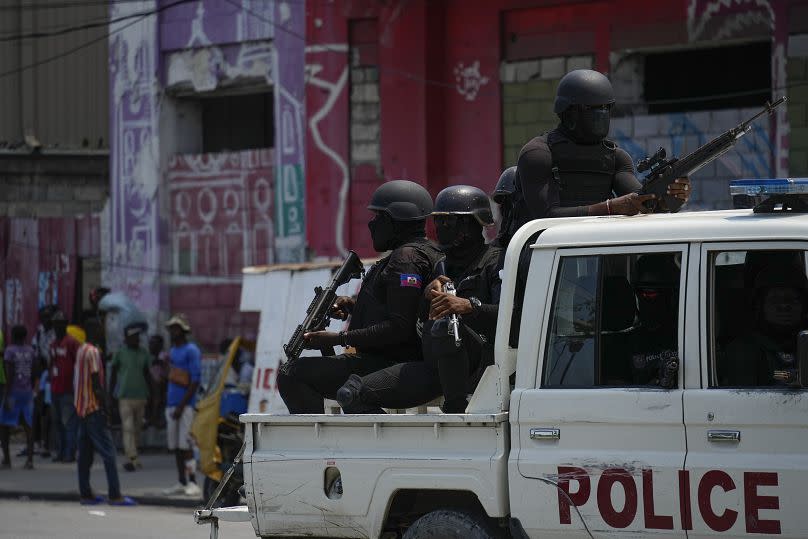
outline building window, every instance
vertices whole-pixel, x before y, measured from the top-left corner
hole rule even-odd
[[[210,153],[274,147],[274,117],[272,92],[262,93],[202,98],[203,152]]]
[[[731,46],[726,46],[646,54],[644,60],[644,98],[649,103],[648,112],[652,114],[730,108],[759,107],[771,97],[771,47],[769,41]]]

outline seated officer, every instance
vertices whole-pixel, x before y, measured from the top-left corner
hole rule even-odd
[[[319,331],[305,334],[307,348],[320,349],[338,345],[355,347],[357,353],[326,357],[300,357],[278,374],[278,389],[290,413],[324,413],[323,397],[335,398],[337,389],[354,373],[365,375],[403,361],[421,357],[421,345],[415,328],[424,286],[431,277],[433,269],[443,255],[425,236],[425,219],[432,212],[433,202],[428,192],[412,181],[396,180],[385,183],[375,191],[368,207],[375,215],[369,224],[374,249],[379,252],[393,251],[368,270],[357,298],[340,297],[336,300],[333,316],[344,319],[351,315],[349,329],[344,332]]]
[[[443,412],[460,414],[466,410],[468,392],[473,390],[485,367],[493,362],[493,344],[501,283],[498,271],[499,249],[484,243],[482,228],[494,224],[489,199],[483,191],[474,187],[460,185],[446,188],[438,194],[433,212],[439,244],[446,254],[444,275],[429,283],[421,315],[424,360],[396,365],[365,376],[352,376],[336,395],[345,412],[380,412],[380,407],[407,408],[427,402],[442,393],[444,397]],[[460,346],[456,345],[454,336],[449,334],[446,318],[453,314],[459,315],[461,321]],[[443,293],[443,284],[450,280],[456,285],[457,296]]]
[[[754,307],[755,329],[730,343],[719,367],[719,378],[721,385],[744,387],[790,386],[799,379],[797,375],[796,346],[798,332],[806,328],[806,315],[808,311],[808,281],[803,270],[799,266],[771,266],[760,271],[754,281]]]
[[[639,326],[630,334],[631,362],[630,368],[633,385],[654,385],[669,388],[677,386],[678,356],[678,337],[679,269],[675,264],[672,254],[661,253],[644,255],[637,260],[637,276],[634,286],[638,310]]]

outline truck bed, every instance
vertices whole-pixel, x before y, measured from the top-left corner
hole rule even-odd
[[[488,516],[507,516],[509,506],[506,481],[509,444],[508,413],[492,414],[301,415],[244,414],[240,420],[246,424],[245,483],[254,526],[259,536],[378,537],[383,529],[390,505],[397,493],[408,489],[469,492],[475,494]],[[332,483],[339,475],[342,483],[342,496],[338,495]]]

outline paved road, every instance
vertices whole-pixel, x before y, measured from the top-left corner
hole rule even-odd
[[[205,539],[209,537],[209,527],[195,524],[192,509],[152,507],[143,506],[123,508],[103,505],[88,507],[66,502],[44,502],[0,500],[0,539],[117,539],[168,539],[172,538]],[[221,539],[241,539],[256,538],[251,523],[221,523],[219,535]]]

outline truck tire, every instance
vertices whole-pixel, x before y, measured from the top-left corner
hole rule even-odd
[[[402,539],[498,539],[503,537],[503,533],[483,517],[459,510],[452,510],[442,509],[428,513],[417,520],[406,530]]]

